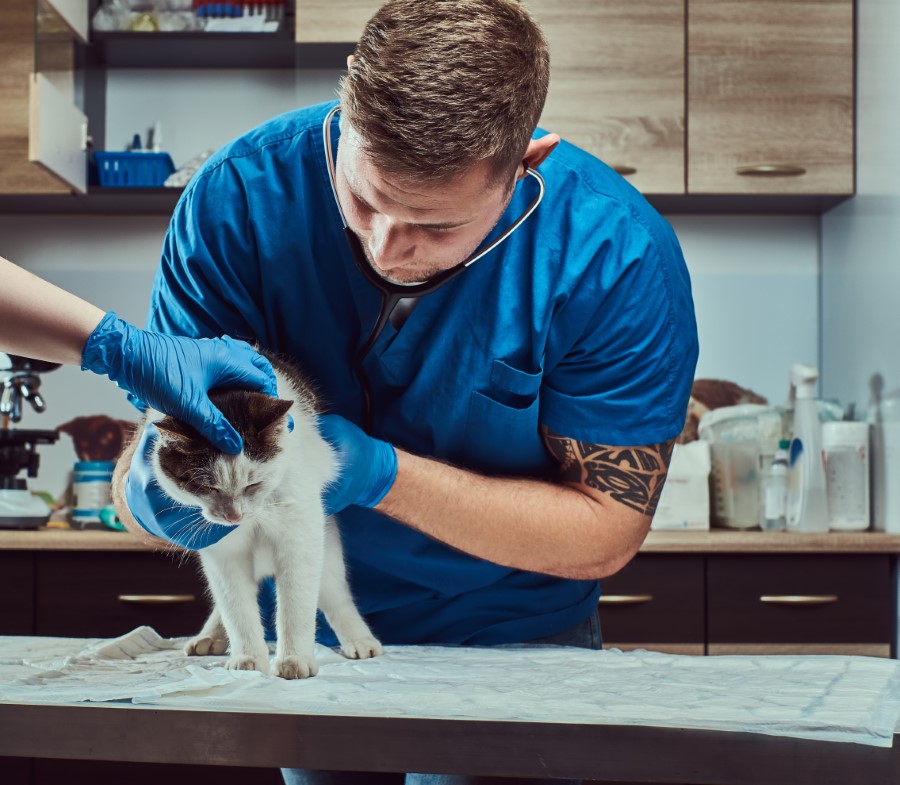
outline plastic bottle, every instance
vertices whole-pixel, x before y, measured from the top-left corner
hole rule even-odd
[[[763,478],[760,507],[761,511],[760,526],[763,531],[785,531],[786,525],[787,495],[788,491],[789,455],[788,450],[790,443],[786,440],[781,440],[771,465]]]
[[[809,533],[827,532],[829,528],[825,476],[823,458],[821,426],[815,393],[819,370],[812,366],[797,364],[791,368],[791,394],[794,398],[793,435],[790,447],[787,517],[786,523],[789,531]]]

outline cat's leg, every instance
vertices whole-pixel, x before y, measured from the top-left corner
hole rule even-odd
[[[323,571],[319,597],[319,606],[339,640],[342,653],[347,657],[353,659],[364,659],[382,654],[382,646],[356,608],[348,583],[339,532],[333,519],[329,518],[326,524]]]
[[[223,655],[228,649],[228,638],[218,608],[214,605],[210,614],[199,633],[194,637],[188,640],[184,648],[185,654],[201,656],[212,655]]]
[[[255,670],[267,673],[269,669],[269,651],[266,643],[257,600],[258,585],[253,574],[252,559],[248,553],[218,552],[227,544],[223,541],[201,552],[200,556],[216,608],[220,615],[230,646],[230,656],[225,664],[226,668],[240,670]]]
[[[273,550],[276,593],[276,632],[277,638],[274,668],[275,674],[286,679],[298,679],[316,675],[318,668],[314,656],[317,600],[322,571],[325,515],[317,501],[307,504],[283,504],[279,512],[284,525],[279,528]]]

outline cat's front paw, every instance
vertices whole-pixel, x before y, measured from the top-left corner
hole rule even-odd
[[[258,671],[267,674],[269,673],[269,665],[268,656],[264,656],[260,655],[256,656],[243,654],[238,654],[230,657],[225,664],[225,669]]]
[[[367,659],[372,657],[381,655],[383,652],[383,648],[380,642],[376,638],[369,636],[345,643],[341,645],[341,651],[348,659]]]
[[[228,646],[228,639],[223,637],[198,636],[188,641],[184,647],[184,653],[190,656],[222,655],[226,653]]]
[[[274,669],[275,675],[285,679],[301,679],[315,676],[318,672],[318,666],[313,656],[291,655],[276,658],[274,665]]]

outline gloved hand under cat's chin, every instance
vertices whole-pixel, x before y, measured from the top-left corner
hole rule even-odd
[[[324,501],[327,514],[334,514],[352,505],[374,507],[386,496],[395,481],[397,470],[397,457],[393,445],[370,436],[357,426],[339,415],[330,414],[321,416],[319,423],[320,433],[336,451],[340,468],[339,475],[325,488]]]

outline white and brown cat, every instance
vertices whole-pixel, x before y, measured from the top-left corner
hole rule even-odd
[[[198,655],[230,653],[227,668],[269,672],[269,654],[256,598],[261,579],[274,575],[276,588],[276,646],[273,673],[287,679],[305,678],[318,672],[314,656],[316,609],[321,609],[338,638],[344,656],[362,659],[381,654],[382,648],[355,606],[348,584],[339,534],[335,522],[324,514],[322,491],[338,469],[334,452],[317,430],[317,402],[311,387],[290,364],[269,355],[276,373],[280,398],[243,390],[212,391],[210,397],[243,438],[243,452],[234,456],[220,452],[194,430],[176,419],[148,411],[146,422],[154,421],[159,433],[151,458],[161,489],[178,504],[200,508],[206,521],[235,527],[225,537],[198,552],[215,607],[198,635],[186,643],[185,652]],[[132,531],[143,533],[125,505],[124,483],[135,446],[134,441],[120,458],[113,478],[113,497],[121,518]],[[295,427],[289,429],[289,409]]]

